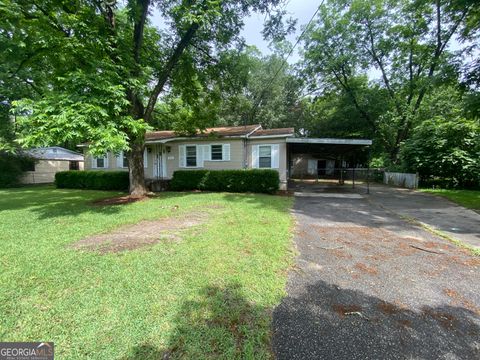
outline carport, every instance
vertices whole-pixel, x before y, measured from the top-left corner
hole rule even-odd
[[[347,181],[351,181],[353,189],[355,186],[355,181],[360,179],[366,180],[367,186],[367,193],[369,193],[370,170],[369,168],[371,140],[367,139],[312,138],[295,138],[287,138],[287,169],[289,182],[311,180],[335,183],[342,185]]]

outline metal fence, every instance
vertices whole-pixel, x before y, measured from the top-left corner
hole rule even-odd
[[[412,189],[417,189],[418,187],[419,178],[418,174],[410,173],[385,172],[383,182],[385,184],[397,186]]]
[[[291,176],[292,179],[304,180],[337,180],[341,182],[343,180],[355,180],[364,181],[368,180],[372,181],[381,182],[383,181],[383,177],[384,169],[369,168],[318,168],[315,173],[309,172],[298,172],[298,171]]]

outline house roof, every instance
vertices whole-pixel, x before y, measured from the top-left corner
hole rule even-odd
[[[198,138],[219,137],[268,137],[290,137],[294,135],[294,128],[263,129],[260,124],[252,124],[254,125],[236,126],[228,126],[207,128],[201,131],[199,130],[195,135],[186,135],[170,130],[166,130],[147,132],[145,136],[146,143],[166,142],[178,139]],[[87,147],[88,143],[77,145],[80,147]]]
[[[216,136],[221,137],[244,136],[249,134],[257,128],[261,128],[261,125],[247,125],[245,126],[217,127],[208,128],[202,131],[197,131],[196,135],[189,135],[183,136],[179,134],[174,131],[155,131],[146,133],[145,137],[147,142],[150,141],[171,139],[179,137],[203,137]]]
[[[55,147],[44,147],[28,149],[22,152],[28,156],[29,156],[39,160],[55,160],[78,161],[84,161],[84,156],[78,153],[61,147],[53,146]]]
[[[294,128],[276,128],[274,129],[261,129],[257,130],[251,134],[252,137],[263,136],[275,136],[279,135],[292,136],[294,135]]]

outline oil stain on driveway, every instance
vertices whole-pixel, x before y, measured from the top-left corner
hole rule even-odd
[[[277,359],[480,359],[480,258],[421,228],[404,220],[370,201],[366,194],[321,192],[296,195],[294,213],[297,221],[295,243],[299,254],[295,268],[290,271],[287,289],[288,295],[273,313],[273,349]]]

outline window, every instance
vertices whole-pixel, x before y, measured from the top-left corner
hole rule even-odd
[[[104,168],[105,166],[105,159],[103,158],[96,158],[94,159],[96,166],[96,168]]]
[[[128,160],[125,151],[121,151],[116,157],[116,167],[119,168],[128,168]]]
[[[108,168],[108,159],[106,154],[105,156],[101,157],[94,157],[92,161],[92,168]]]
[[[121,155],[121,167],[126,168],[128,168],[128,159],[124,151],[122,151],[120,155]]]
[[[20,165],[21,163],[21,167],[22,171],[35,171],[35,161],[32,159],[22,159]]]
[[[69,170],[79,170],[79,162],[77,161],[70,161],[69,164]]]
[[[223,160],[223,153],[222,148],[223,150],[223,145],[211,145],[211,160]]]
[[[270,145],[262,145],[264,146],[259,146],[259,168],[271,168],[272,166],[272,149]]]
[[[197,150],[196,146],[186,146],[186,166],[189,167],[196,167],[197,165]]]

